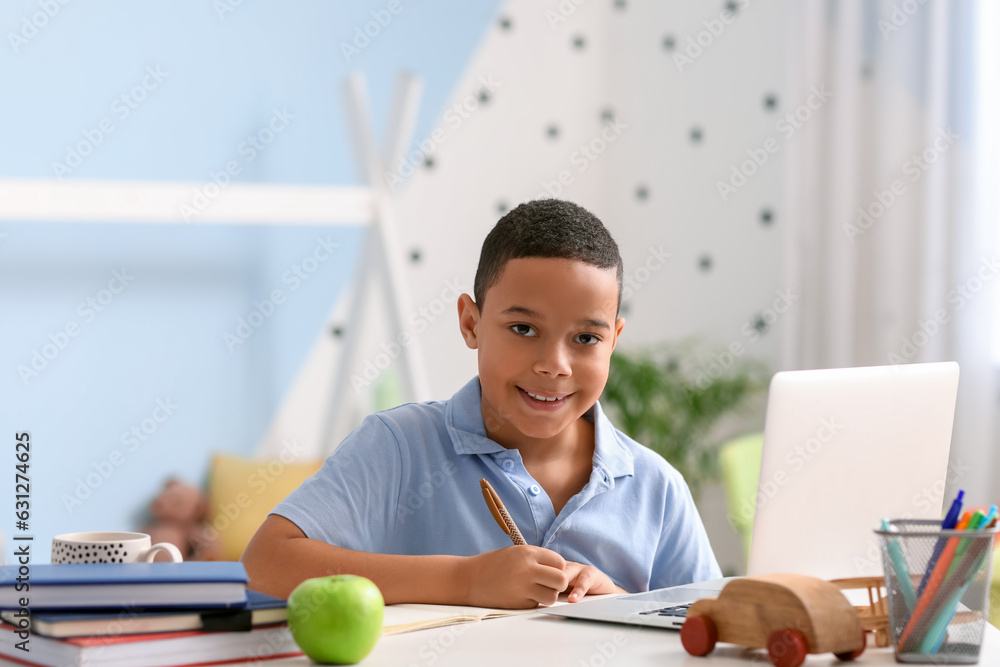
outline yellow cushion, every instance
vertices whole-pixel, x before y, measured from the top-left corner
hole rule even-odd
[[[213,458],[209,479],[210,502],[209,522],[221,541],[223,560],[239,560],[249,541],[274,507],[305,480],[317,472],[323,461],[285,462],[278,460],[255,460],[217,453]]]

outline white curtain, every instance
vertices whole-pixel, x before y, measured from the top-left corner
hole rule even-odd
[[[977,2],[935,0],[845,1],[790,2],[789,98],[814,86],[826,86],[831,97],[803,123],[788,145],[788,278],[791,289],[801,294],[801,306],[787,319],[785,368],[822,368],[949,360],[959,362],[961,374],[946,498],[962,487],[972,503],[988,503],[997,492],[993,416],[998,400],[992,350],[996,304],[994,289],[1000,278],[995,241],[998,223],[984,164],[995,156],[984,152],[995,118],[977,117],[982,86],[976,25],[983,8]]]

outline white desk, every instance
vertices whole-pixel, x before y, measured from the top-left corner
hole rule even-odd
[[[692,657],[683,650],[677,631],[559,618],[534,613],[443,628],[432,629],[381,638],[373,652],[360,663],[360,667],[445,667],[454,665],[464,667],[508,667],[520,665],[549,665],[570,667],[655,666],[705,667],[751,665],[762,667],[769,664],[765,652],[747,652],[735,645],[719,643],[711,655],[705,658]],[[804,665],[896,665],[892,650],[869,647],[855,663],[841,663],[829,653],[809,656]],[[1000,631],[988,624],[979,664],[988,667],[1000,664]],[[253,663],[256,667],[302,666],[314,664],[305,657]]]

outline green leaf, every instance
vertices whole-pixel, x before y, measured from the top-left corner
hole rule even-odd
[[[708,442],[708,436],[721,418],[742,408],[750,397],[766,388],[768,376],[763,367],[754,362],[739,360],[720,376],[713,378],[695,366],[696,360],[688,346],[681,344],[626,352],[620,349],[612,355],[608,380],[601,400],[616,426],[634,439],[660,454],[684,476],[695,498],[705,483],[719,478],[718,451],[721,442]]]

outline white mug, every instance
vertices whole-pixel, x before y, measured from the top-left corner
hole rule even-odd
[[[70,533],[58,535],[52,539],[51,563],[56,564],[89,563],[123,563],[152,562],[157,553],[164,552],[168,554],[173,562],[183,562],[183,557],[177,547],[167,542],[151,545],[151,539],[148,534],[135,532],[95,532]]]

